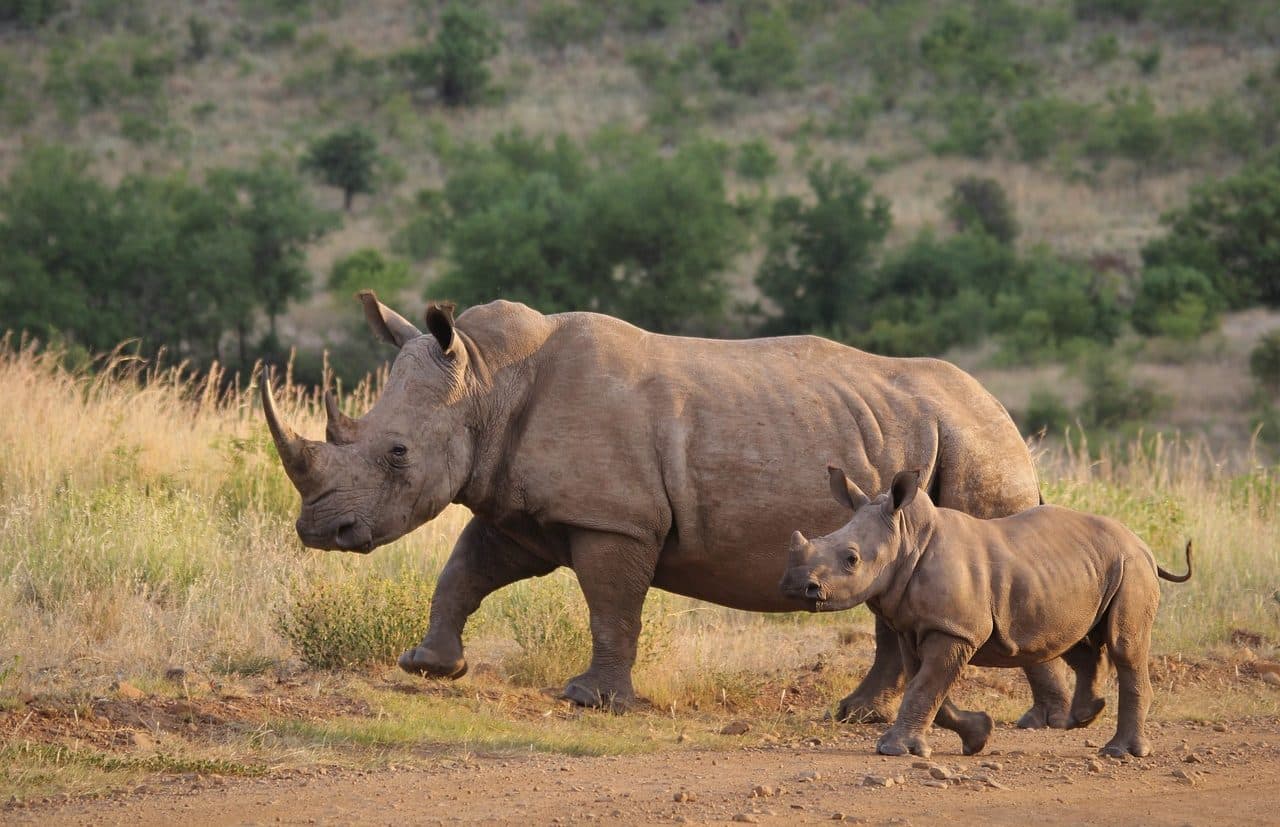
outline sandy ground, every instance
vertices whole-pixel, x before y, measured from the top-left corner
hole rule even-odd
[[[0,813],[0,821],[13,824],[127,825],[512,823],[539,824],[749,823],[846,822],[878,824],[1151,824],[1280,824],[1280,718],[1257,718],[1222,724],[1167,723],[1153,727],[1154,756],[1124,761],[1096,758],[1096,748],[1111,732],[1100,728],[1067,732],[1028,732],[1001,725],[984,755],[964,757],[950,732],[934,732],[932,768],[919,759],[875,756],[871,749],[880,726],[852,726],[833,740],[799,746],[765,746],[713,752],[674,751],[619,758],[475,754],[428,769],[336,773],[320,769],[282,778],[213,782],[199,777],[180,778],[157,790],[102,799],[43,805]],[[934,775],[955,775],[941,782]]]

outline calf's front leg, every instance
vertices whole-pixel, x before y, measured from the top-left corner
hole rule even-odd
[[[909,753],[926,758],[932,753],[925,735],[958,676],[976,650],[972,645],[958,638],[938,632],[928,633],[917,646],[905,635],[900,637],[908,681],[905,693],[894,723],[881,737],[877,744],[877,752],[888,755],[903,755]]]

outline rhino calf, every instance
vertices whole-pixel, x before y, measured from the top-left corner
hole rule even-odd
[[[812,611],[837,611],[863,603],[897,632],[909,682],[895,721],[876,744],[879,754],[928,756],[931,751],[924,734],[933,722],[960,735],[965,755],[980,752],[990,736],[993,721],[987,713],[958,710],[947,695],[966,663],[995,667],[1026,667],[1062,656],[1077,674],[1070,712],[1072,726],[1088,725],[1106,704],[1099,694],[1101,654],[1105,646],[1118,672],[1119,704],[1117,733],[1100,751],[1107,756],[1146,756],[1152,751],[1144,730],[1152,693],[1148,672],[1150,636],[1160,597],[1157,577],[1182,583],[1191,577],[1191,544],[1186,546],[1187,574],[1176,577],[1158,566],[1148,546],[1116,520],[1053,506],[1039,506],[1013,516],[985,521],[935,504],[920,490],[918,472],[898,472],[888,491],[870,499],[836,467],[829,467],[830,485],[835,498],[855,513],[841,529],[809,542],[799,531],[793,533],[789,563],[780,585],[785,596],[808,601]]]

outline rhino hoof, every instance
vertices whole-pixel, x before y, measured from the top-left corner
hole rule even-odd
[[[962,750],[964,755],[973,755],[982,751],[985,747],[994,728],[994,722],[989,714],[982,712],[971,716],[960,734],[962,739]]]
[[[1118,735],[1100,750],[1101,755],[1118,758],[1122,758],[1128,755],[1136,757],[1145,757],[1151,754],[1151,746],[1145,737],[1137,736],[1130,739],[1125,739]]]
[[[1065,709],[1054,707],[1046,709],[1043,705],[1037,704],[1021,716],[1017,722],[1017,727],[1025,729],[1038,729],[1042,728],[1065,729],[1070,728],[1072,719]]]
[[[882,705],[872,702],[868,702],[851,695],[840,702],[836,714],[836,720],[842,723],[887,723],[893,720],[892,712],[884,709]]]
[[[416,647],[405,652],[399,657],[398,662],[401,669],[410,674],[434,678],[457,679],[463,677],[469,668],[464,657],[450,662],[442,662],[428,650],[421,647]]]
[[[1086,727],[1093,723],[1105,707],[1106,701],[1102,698],[1096,698],[1084,705],[1072,709],[1070,728],[1079,728]]]
[[[884,755],[897,756],[909,754],[928,759],[932,751],[926,740],[921,735],[900,735],[891,729],[879,738],[876,749],[877,753]]]
[[[581,706],[593,708],[606,708],[616,712],[624,712],[633,707],[636,699],[632,691],[608,690],[597,687],[593,687],[582,681],[576,679],[569,682],[561,693],[561,697]]]

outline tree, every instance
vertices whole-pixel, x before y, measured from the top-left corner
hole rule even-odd
[[[1280,153],[1272,153],[1270,157],[1247,167],[1238,174],[1225,180],[1208,182],[1193,190],[1189,203],[1162,216],[1167,233],[1144,247],[1143,258],[1145,266],[1185,266],[1205,274],[1230,308],[1237,309],[1259,302],[1272,307],[1280,306],[1280,202]]]
[[[378,161],[377,140],[368,132],[356,124],[334,132],[311,143],[302,162],[303,169],[315,173],[328,185],[343,189],[344,210],[350,211],[355,194],[374,192],[376,166]]]
[[[440,31],[431,50],[439,95],[447,105],[458,106],[475,102],[488,84],[490,73],[486,63],[498,53],[499,38],[497,25],[482,9],[455,1],[446,7],[442,15]]]
[[[944,207],[955,231],[962,233],[977,230],[1006,245],[1012,244],[1018,232],[1017,222],[1004,190],[995,179],[970,176],[956,181]]]
[[[306,297],[311,279],[305,260],[305,246],[332,228],[336,222],[332,215],[322,210],[310,199],[302,182],[282,161],[268,156],[251,169],[220,170],[210,174],[213,186],[230,188],[236,195],[239,206],[236,220],[248,235],[252,278],[250,293],[268,317],[270,347],[277,347],[276,320],[290,301]],[[250,318],[240,318],[237,328],[242,352]]]
[[[1188,267],[1173,265],[1147,268],[1143,273],[1131,311],[1131,323],[1136,331],[1145,335],[1162,335],[1180,339],[1193,339],[1217,327],[1222,302],[1209,279],[1198,271]]]
[[[755,280],[762,293],[777,305],[781,313],[766,326],[774,332],[835,331],[871,293],[877,251],[892,225],[889,202],[882,196],[871,194],[869,182],[839,162],[815,165],[807,176],[816,201],[809,206],[794,196],[776,200],[771,211],[767,253]]]

